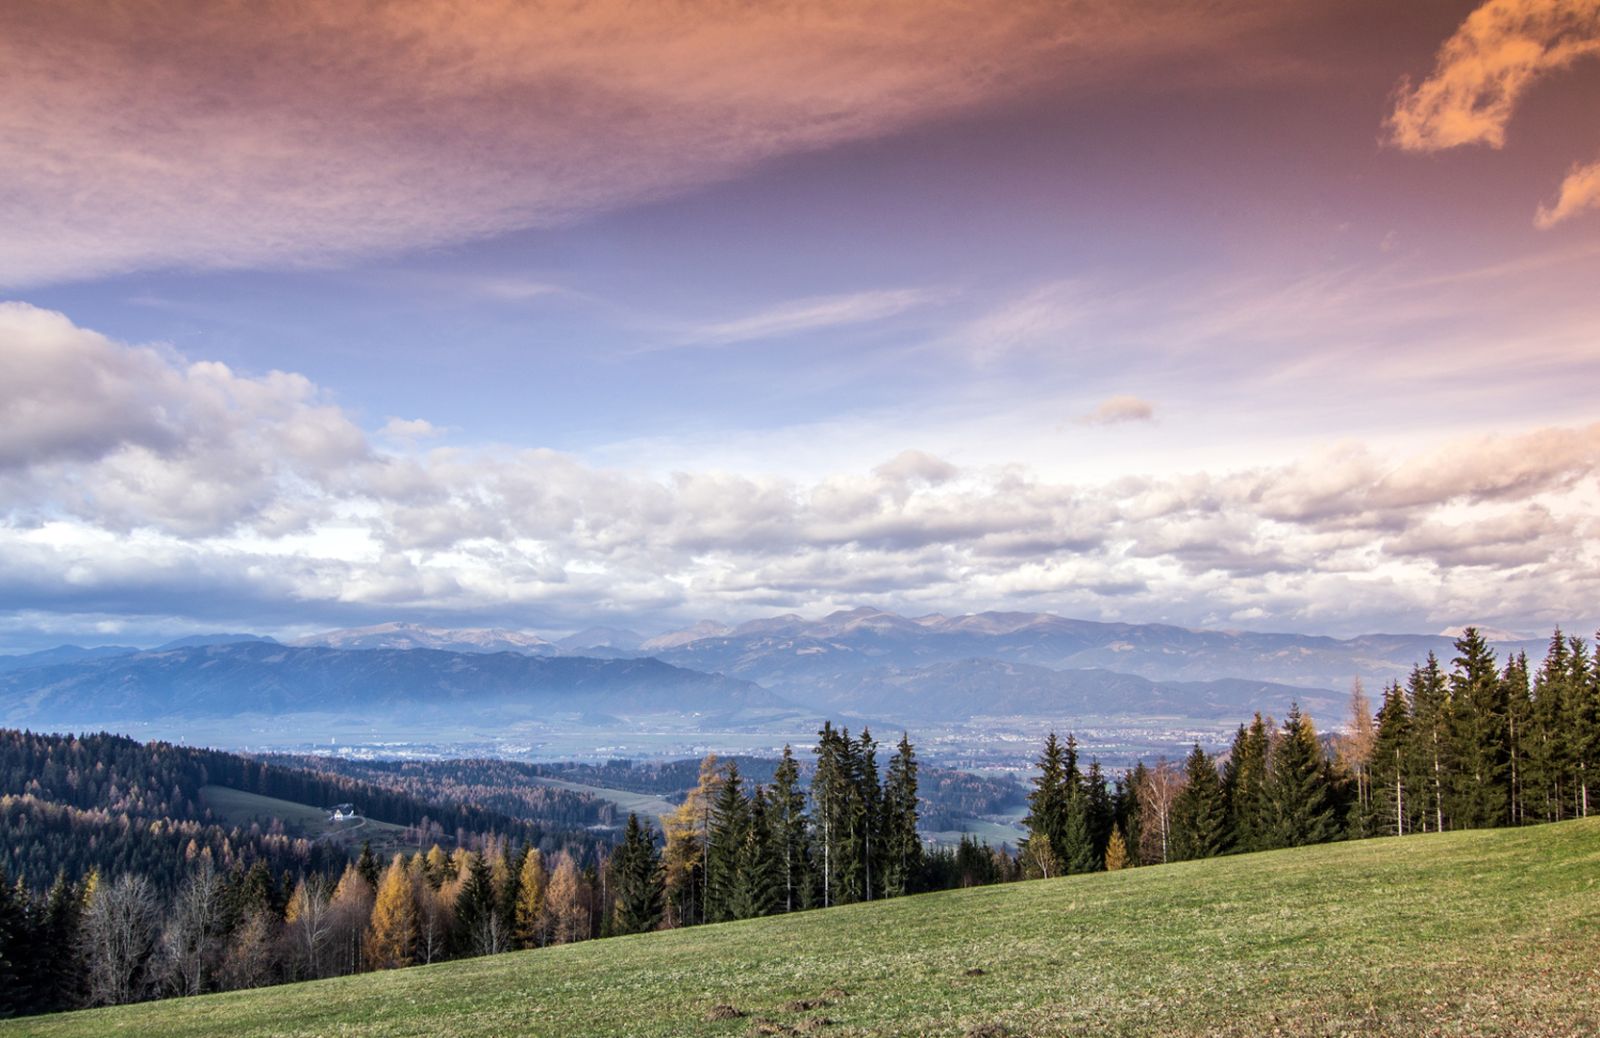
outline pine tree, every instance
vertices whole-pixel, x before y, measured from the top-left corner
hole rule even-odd
[[[825,721],[815,750],[817,761],[811,784],[811,817],[814,845],[812,857],[819,873],[823,908],[830,906],[844,897],[841,878],[845,873],[845,851],[849,820],[849,806],[851,781],[848,733],[834,729],[830,721]]]
[[[1383,702],[1378,715],[1371,767],[1372,798],[1367,832],[1402,836],[1413,828],[1415,809],[1407,785],[1407,752],[1411,739],[1411,719],[1406,697],[1398,683],[1392,683],[1384,688]]]
[[[407,872],[403,855],[397,854],[381,875],[366,940],[366,953],[369,966],[374,969],[389,969],[407,966],[414,962],[417,937],[417,909],[411,880]]]
[[[1527,792],[1529,753],[1528,741],[1533,709],[1528,661],[1525,653],[1519,653],[1509,659],[1501,679],[1503,687],[1502,698],[1506,705],[1506,759],[1509,770],[1508,781],[1510,824],[1519,825],[1527,822]]]
[[[1567,814],[1566,794],[1572,787],[1568,780],[1573,758],[1571,732],[1568,726],[1568,706],[1570,674],[1567,639],[1558,627],[1553,634],[1547,654],[1533,682],[1533,701],[1531,713],[1532,743],[1529,749],[1529,799],[1540,818],[1545,821],[1561,820]]]
[[[1080,785],[1074,783],[1069,794],[1065,826],[1062,837],[1062,869],[1065,874],[1079,874],[1097,871],[1103,862],[1096,852],[1091,826],[1089,797]]]
[[[1266,849],[1272,844],[1270,810],[1267,794],[1270,739],[1267,721],[1257,712],[1249,726],[1241,725],[1236,734],[1224,771],[1222,783],[1233,850],[1244,852]]]
[[[876,761],[876,742],[864,727],[855,745],[852,761],[855,792],[852,797],[852,829],[856,856],[859,863],[855,894],[857,898],[870,901],[881,894],[883,840],[880,832],[882,811],[880,777]]]
[[[1291,847],[1327,842],[1337,834],[1337,826],[1321,749],[1311,719],[1303,715],[1295,703],[1284,721],[1281,738],[1274,750],[1267,793],[1272,816],[1271,839],[1274,847]]]
[[[1412,745],[1408,785],[1419,797],[1424,831],[1442,831],[1452,824],[1447,813],[1447,798],[1453,769],[1450,725],[1451,707],[1447,684],[1436,656],[1430,652],[1424,665],[1412,669],[1407,688],[1412,718]]]
[[[728,917],[734,919],[753,918],[770,914],[778,904],[779,868],[769,839],[768,806],[764,791],[756,786],[748,802],[749,815],[736,861],[735,880],[729,893],[726,908]]]
[[[356,863],[357,870],[375,892],[378,888],[383,868],[378,861],[373,852],[369,841],[363,841]]]
[[[705,859],[705,919],[711,923],[733,918],[735,890],[740,881],[740,858],[750,826],[749,803],[744,794],[737,764],[731,760],[726,769],[712,809]]]
[[[468,956],[487,954],[495,943],[493,931],[497,924],[494,890],[490,866],[480,854],[468,852],[460,874],[460,886],[455,898],[454,908],[455,922],[454,944],[458,954]]]
[[[1112,830],[1116,822],[1116,815],[1111,794],[1107,786],[1107,781],[1098,760],[1092,760],[1089,770],[1084,779],[1084,791],[1087,798],[1087,818],[1093,849],[1093,860],[1103,863]]]
[[[1114,824],[1123,834],[1130,868],[1142,864],[1136,851],[1141,845],[1143,824],[1139,792],[1147,779],[1147,769],[1142,761],[1138,761],[1133,769],[1128,770],[1118,781],[1114,798]]]
[[[1052,730],[1048,735],[1040,756],[1036,763],[1040,773],[1033,779],[1034,790],[1028,794],[1029,812],[1022,822],[1028,832],[1027,841],[1044,840],[1050,844],[1053,860],[1059,864],[1066,859],[1066,832],[1071,792],[1066,749]]]
[[[1504,686],[1499,677],[1493,652],[1475,627],[1468,627],[1455,643],[1457,653],[1450,678],[1451,730],[1458,767],[1454,783],[1457,825],[1476,828],[1506,824],[1510,817],[1509,770],[1506,735],[1509,725]]]
[[[1183,791],[1177,796],[1172,809],[1172,846],[1170,858],[1176,861],[1210,857],[1223,853],[1228,845],[1226,805],[1221,782],[1213,759],[1196,743],[1185,763],[1185,783]]]
[[[31,1011],[32,995],[23,982],[25,971],[19,964],[30,951],[30,931],[25,890],[20,890],[11,884],[4,863],[0,863],[0,1018],[8,1018]]]
[[[1592,662],[1587,646],[1581,638],[1569,638],[1568,671],[1565,723],[1568,733],[1568,760],[1571,768],[1572,812],[1577,817],[1588,817],[1595,794],[1596,775],[1600,773],[1600,651]]]
[[[907,893],[920,867],[922,846],[917,830],[918,815],[917,778],[918,767],[913,747],[904,731],[895,755],[891,761],[883,795],[884,833],[884,864],[883,891],[885,896],[898,896]]]
[[[808,871],[806,836],[805,793],[799,788],[799,769],[790,747],[786,744],[776,772],[769,799],[768,821],[771,832],[770,841],[779,863],[782,891],[781,908],[786,912],[796,911],[808,903],[805,890]]]
[[[660,859],[648,826],[641,824],[636,814],[630,814],[623,841],[611,862],[615,877],[615,904],[611,932],[619,934],[643,933],[656,929],[661,921],[663,909],[663,889]]]

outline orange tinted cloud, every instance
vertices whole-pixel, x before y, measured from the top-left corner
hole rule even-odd
[[[1478,143],[1503,148],[1507,125],[1521,96],[1540,76],[1565,68],[1583,57],[1600,55],[1600,0],[1490,0],[1473,12],[1440,50],[1434,72],[1419,85],[1404,84],[1388,125],[1394,143],[1407,150],[1430,151]],[[1600,202],[1600,163],[1575,167],[1563,183],[1557,202],[1540,208],[1535,223],[1545,228]]]
[[[23,0],[0,9],[0,226],[0,284],[22,284],[163,265],[227,267],[310,262],[460,241],[517,228],[545,226],[737,174],[765,158],[877,135],[1055,80],[1100,77],[1130,60],[1206,46],[1239,21],[1175,2],[891,0],[870,5],[834,0],[795,5],[692,0],[675,3],[268,3],[229,5],[142,0],[113,4]]]

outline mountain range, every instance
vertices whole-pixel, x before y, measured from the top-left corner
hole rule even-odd
[[[560,639],[507,629],[447,629],[400,623],[327,632],[289,644],[245,634],[190,637],[152,649],[64,647],[24,656],[0,657],[0,719],[16,724],[100,725],[149,719],[351,711],[397,716],[471,718],[481,724],[557,714],[600,727],[616,716],[675,714],[692,719],[833,715],[906,725],[1004,717],[1050,718],[1066,725],[1081,717],[1239,719],[1258,709],[1281,714],[1292,700],[1330,720],[1340,712],[1352,679],[1361,678],[1372,688],[1404,674],[1431,650],[1449,664],[1453,639],[1426,635],[1369,635],[1350,639],[1075,620],[1041,612],[909,617],[863,607],[812,619],[789,613],[731,626],[710,622],[646,639],[631,631],[599,627]],[[1543,641],[1499,643],[1499,650],[1543,654]]]

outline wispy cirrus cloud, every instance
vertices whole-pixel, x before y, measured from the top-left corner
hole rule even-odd
[[[384,3],[208,5],[139,0],[103,3],[20,0],[0,7],[0,168],[0,284],[31,284],[154,267],[234,268],[315,263],[465,241],[520,228],[548,226],[733,176],[768,158],[876,136],[1052,82],[1095,82],[1127,64],[1212,45],[1272,5],[1246,0],[1201,13],[1176,0],[1140,4],[1136,15],[1114,0],[971,3],[964,0],[890,0],[884,3],[730,4],[707,0],[662,5],[603,2],[564,5],[498,0],[464,6],[412,0]]]
[[[1537,80],[1587,57],[1600,56],[1600,4],[1592,0],[1489,0],[1469,15],[1454,35],[1441,46],[1433,72],[1419,84],[1403,83],[1387,125],[1393,143],[1409,151],[1433,151],[1471,144],[1484,144],[1497,149],[1505,145],[1508,124],[1520,99]],[[1535,224],[1546,229],[1584,210],[1600,205],[1600,162],[1575,165],[1563,181],[1555,202],[1538,207]]]
[[[869,291],[788,301],[762,311],[731,320],[705,324],[688,331],[678,342],[688,345],[722,346],[783,337],[803,332],[865,324],[884,320],[936,301],[939,294],[925,289],[894,289]]]

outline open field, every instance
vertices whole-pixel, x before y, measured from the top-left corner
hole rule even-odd
[[[1600,1033],[1600,818],[1539,827],[1367,841],[916,897],[791,916],[611,940],[351,978],[0,1024],[2,1036],[413,1036],[779,1034],[812,1031],[827,1035],[962,1035],[988,1024],[1014,1035],[1572,1035]],[[718,1004],[734,1005],[748,1016],[712,1022],[706,1016]],[[800,1010],[790,1004],[816,998],[824,1003]]]
[[[202,803],[229,824],[245,826],[258,822],[265,829],[273,819],[281,820],[288,835],[315,840],[335,841],[356,846],[369,840],[375,853],[386,855],[398,850],[416,849],[404,841],[405,827],[362,817],[349,822],[335,823],[330,821],[327,808],[288,801],[217,785],[207,785],[201,789]]]

